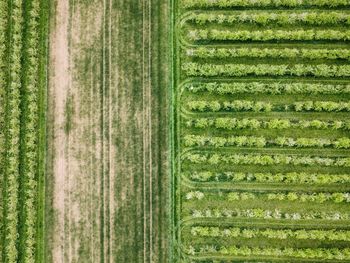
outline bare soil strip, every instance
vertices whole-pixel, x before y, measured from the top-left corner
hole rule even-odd
[[[56,157],[53,161],[53,172],[55,175],[53,185],[60,187],[55,187],[55,192],[53,202],[53,208],[56,212],[56,218],[57,222],[54,226],[54,232],[56,233],[53,238],[52,247],[53,262],[64,262],[63,254],[64,234],[65,189],[66,159],[66,152],[65,145],[66,137],[64,131],[66,98],[68,90],[70,77],[69,70],[68,34],[69,16],[69,0],[58,1],[55,12],[57,14],[54,27],[51,31],[50,48],[50,64],[51,68],[50,77],[51,81],[48,98],[49,102],[52,106],[55,113],[52,125],[52,137],[54,148],[51,154]]]

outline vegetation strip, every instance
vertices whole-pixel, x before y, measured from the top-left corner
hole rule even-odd
[[[38,79],[39,73],[39,36],[40,0],[30,0],[28,4],[26,12],[26,26],[24,44],[24,59],[25,63],[23,69],[23,89],[24,91],[22,100],[24,105],[22,114],[22,126],[21,137],[23,138],[21,151],[23,155],[22,159],[23,163],[20,170],[21,176],[21,186],[23,193],[22,197],[24,201],[23,208],[23,226],[21,230],[20,246],[21,252],[20,260],[24,262],[35,262],[36,243],[37,209],[38,202],[37,198],[38,162],[37,156],[38,148],[38,133],[36,132],[39,128],[39,100],[40,88]]]
[[[3,258],[5,262],[17,262],[18,258],[18,249],[17,245],[19,205],[18,199],[20,174],[19,173],[19,165],[20,119],[20,100],[21,78],[22,38],[23,30],[22,25],[23,21],[22,14],[22,0],[13,0],[11,6],[9,23],[10,25],[9,52],[9,69],[7,87],[7,97],[6,120],[7,125],[6,134],[6,143],[5,147],[6,157],[5,166],[6,164],[5,177],[6,182],[5,197],[5,239],[4,243]]]
[[[255,118],[232,118],[224,117],[222,118],[201,118],[191,119],[185,122],[186,127],[199,129],[214,128],[220,130],[230,130],[249,129],[253,130],[262,129],[274,129],[278,130],[289,129],[314,129],[325,130],[329,129],[334,130],[350,130],[350,121],[345,120],[327,121],[320,120],[316,119],[312,120],[284,119],[276,119],[262,120]]]
[[[350,60],[350,49],[326,49],[298,48],[246,48],[242,47],[236,48],[218,48],[200,47],[195,49],[186,49],[185,52],[186,56],[193,58],[210,59],[216,59],[239,58],[241,57],[254,58],[294,59],[299,58],[313,60],[324,59],[337,60],[342,59],[346,60]]]
[[[325,138],[292,138],[284,137],[270,138],[266,138],[262,136],[240,136],[218,137],[211,136],[193,135],[185,135],[183,139],[185,147],[193,147],[197,146],[202,147],[208,146],[217,147],[233,146],[240,147],[256,147],[261,148],[270,146],[291,147],[303,148],[310,147],[315,147],[322,148],[329,147],[339,149],[350,149],[350,138],[345,137],[333,140]]]
[[[275,165],[279,164],[282,165],[293,165],[312,166],[316,165],[320,166],[341,167],[350,167],[350,157],[338,157],[334,158],[326,157],[322,157],[306,155],[302,156],[289,155],[285,155],[249,154],[222,154],[216,153],[212,154],[198,153],[190,153],[183,156],[183,161],[187,161],[193,164],[203,164],[216,165],[220,164],[243,165],[259,165],[264,166]]]
[[[276,24],[281,26],[286,25],[304,24],[309,25],[337,25],[342,23],[346,24],[350,24],[350,15],[346,13],[337,11],[317,11],[287,12],[284,11],[280,12],[268,12],[260,11],[248,12],[244,11],[235,14],[231,13],[190,13],[188,17],[184,18],[188,21],[201,25],[208,23],[224,24],[235,25],[239,23],[247,23],[261,25]]]
[[[350,65],[334,65],[320,64],[316,65],[294,64],[283,64],[279,65],[261,64],[252,65],[246,64],[226,64],[222,65],[218,64],[201,64],[192,62],[182,63],[182,69],[187,76],[198,77],[228,77],[257,76],[292,76],[307,77],[305,76],[314,77],[346,77],[350,76]]]
[[[302,0],[298,1],[292,0],[257,0],[259,1],[253,0],[219,0],[215,1],[199,0],[180,0],[182,7],[187,8],[194,8],[192,7],[201,8],[209,8],[214,7],[218,8],[239,7],[306,7],[304,6],[311,7],[346,7],[350,5],[349,1],[345,0],[334,0],[330,1],[318,0]]]
[[[259,208],[243,209],[236,208],[234,209],[227,208],[223,209],[215,208],[207,208],[202,210],[198,209],[193,209],[190,214],[191,217],[196,218],[230,218],[234,217],[243,218],[249,218],[272,219],[299,220],[321,219],[326,220],[332,220],[336,221],[341,220],[350,220],[350,213],[316,211],[300,212],[295,211],[291,212],[283,211],[277,208],[268,210]]]
[[[279,40],[288,41],[344,41],[350,40],[350,30],[320,29],[304,29],[284,30],[276,29],[254,30],[230,30],[208,29],[196,29],[194,30],[189,30],[187,33],[187,38],[191,41],[260,41],[264,42],[269,41],[275,41]]]
[[[251,228],[243,228],[235,227],[225,228],[219,227],[197,226],[193,226],[190,230],[191,235],[195,236],[206,237],[218,237],[241,238],[250,238],[263,237],[273,239],[284,239],[293,238],[303,240],[307,239],[318,240],[329,240],[346,241],[350,241],[350,231],[339,230],[331,229],[333,230],[305,229],[296,230],[286,229],[275,229],[267,228],[263,229]]]
[[[350,75],[348,42],[350,41],[348,28],[350,2],[346,0],[325,1],[321,0],[175,0],[175,63],[174,135],[175,199],[174,215],[175,246],[179,249],[175,259],[200,262],[346,262],[350,260],[348,223],[350,219],[349,208],[350,196],[349,192],[350,174],[349,100],[350,88],[348,79]]]
[[[350,174],[333,174],[311,173],[303,172],[299,173],[295,172],[285,173],[254,173],[234,172],[232,171],[217,173],[218,172],[206,171],[201,172],[195,171],[186,173],[184,175],[194,181],[205,182],[225,182],[229,181],[236,182],[245,182],[272,183],[295,184],[319,184],[323,185],[332,184],[350,184]]]
[[[231,82],[211,82],[193,83],[189,83],[185,84],[185,90],[194,93],[205,92],[209,92],[213,94],[218,94],[222,95],[227,94],[270,94],[274,95],[285,94],[314,94],[312,95],[321,94],[350,94],[350,84],[331,84],[299,82],[298,81],[292,82],[263,82],[265,81],[257,82],[251,81],[241,82],[233,81]]]
[[[214,245],[209,245],[204,247],[197,247],[189,246],[186,251],[189,255],[195,255],[200,252],[201,253],[208,253],[212,254],[215,253],[224,255],[241,256],[251,256],[255,255],[262,256],[288,257],[297,258],[327,259],[344,260],[350,260],[350,249],[347,248],[343,249],[331,248],[333,249],[321,248],[314,249],[310,248],[303,249],[285,248],[282,249],[278,248],[268,248],[250,247],[244,246],[240,247],[236,246],[222,247],[219,248]]]

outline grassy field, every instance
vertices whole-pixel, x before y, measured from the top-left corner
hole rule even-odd
[[[349,37],[348,26],[350,15],[347,1],[225,1],[179,0],[174,2],[174,124],[174,179],[174,262],[348,262],[350,258],[349,204],[350,200],[349,109]]]
[[[68,1],[56,0],[51,15],[50,60],[48,134],[49,151],[47,201],[47,219],[47,262],[167,262],[170,255],[168,242],[169,232],[169,168],[168,151],[169,137],[168,128],[169,82],[170,78],[168,46],[169,40],[169,7],[166,1],[151,2],[147,1],[134,3],[123,1]]]

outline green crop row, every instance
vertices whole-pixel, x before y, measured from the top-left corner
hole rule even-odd
[[[248,111],[257,112],[285,111],[308,112],[350,112],[350,102],[318,101],[299,101],[292,104],[273,104],[269,102],[259,101],[242,100],[226,101],[202,101],[194,100],[188,102],[187,106],[191,111],[200,112],[217,112],[221,111],[234,112],[244,112]]]
[[[330,1],[322,0],[218,0],[214,1],[202,0],[181,0],[181,6],[185,8],[210,8],[215,7],[219,8],[238,7],[345,7],[350,5],[349,0],[334,0]]]
[[[226,193],[218,192],[219,197],[225,197],[229,201],[243,201],[256,199],[260,198],[269,200],[288,201],[311,202],[323,203],[328,201],[336,203],[350,203],[350,193],[346,192],[345,193],[341,192],[328,193],[328,192],[301,193],[297,192],[290,192],[268,193],[264,193],[242,192],[232,192]],[[186,200],[200,200],[202,199],[207,195],[202,192],[198,191],[190,191],[185,194]]]
[[[209,92],[215,94],[232,94],[230,95],[243,93],[250,94],[271,94],[275,95],[282,94],[337,94],[350,94],[350,85],[328,84],[313,83],[293,82],[286,83],[278,82],[271,83],[261,82],[254,82],[249,81],[245,82],[232,82],[228,83],[222,82],[217,82],[189,83],[184,86],[189,91],[194,93],[201,92]]]
[[[208,154],[191,153],[184,156],[183,160],[189,162],[193,164],[203,164],[216,165],[220,164],[241,165],[260,165],[264,166],[273,165],[288,165],[315,166],[343,167],[350,167],[350,157],[332,157],[334,158],[326,157],[311,156],[305,155],[301,156],[289,155],[285,155],[253,154],[218,154],[220,153]]]
[[[185,122],[186,127],[191,128],[203,129],[211,127],[218,129],[230,130],[243,129],[276,129],[278,130],[295,128],[300,129],[320,129],[343,130],[350,130],[350,121],[346,121],[340,120],[336,121],[310,120],[302,120],[280,119],[261,120],[253,118],[244,118],[240,119],[234,118],[223,117],[214,119],[208,118],[202,118],[192,119]]]
[[[309,230],[302,229],[298,230],[284,229],[274,229],[268,228],[264,229],[250,228],[244,228],[234,227],[226,228],[203,226],[196,226],[191,228],[190,232],[192,236],[209,237],[219,237],[242,238],[260,238],[279,239],[283,240],[291,238],[302,240],[318,240],[341,241],[350,241],[350,231],[340,230],[323,230],[307,229]]]
[[[6,182],[5,195],[5,224],[4,261],[11,263],[18,262],[18,252],[17,248],[18,232],[18,214],[19,204],[18,200],[20,175],[19,172],[19,154],[20,132],[20,100],[21,80],[22,66],[21,68],[22,35],[23,31],[22,26],[23,22],[22,11],[22,0],[13,0],[11,6],[9,22],[11,26],[9,37],[9,62],[8,69],[10,73],[8,77],[7,94],[6,125],[7,125],[5,150],[6,154],[5,166],[5,178]]]
[[[4,247],[3,240],[4,222],[5,224],[4,215],[5,200],[3,194],[5,190],[5,151],[5,131],[6,123],[5,125],[6,102],[6,75],[5,73],[7,64],[6,61],[6,42],[7,44],[6,32],[8,20],[8,1],[0,1],[0,240],[0,262],[2,258],[2,252]]]
[[[315,49],[307,48],[244,48],[218,48],[200,47],[195,49],[186,49],[186,55],[190,57],[205,59],[220,59],[245,57],[252,58],[294,59],[310,59],[308,60],[325,59],[337,60],[341,59],[346,60],[350,60],[350,49],[331,49],[319,48]],[[276,85],[275,83],[272,85]]]
[[[24,52],[23,85],[22,87],[25,95],[23,99],[24,107],[22,114],[23,118],[22,128],[23,126],[23,163],[21,166],[21,176],[24,182],[22,185],[24,201],[23,210],[24,215],[23,222],[23,227],[21,239],[21,259],[24,262],[35,262],[36,242],[37,210],[37,152],[39,121],[39,111],[38,107],[39,103],[38,99],[40,91],[38,80],[39,73],[38,69],[39,61],[39,34],[40,4],[40,0],[32,0],[28,2],[28,10],[25,17],[27,22],[24,43]]]
[[[340,248],[273,248],[268,248],[266,247],[262,248],[258,247],[238,246],[222,246],[208,245],[197,247],[189,246],[186,250],[187,253],[193,255],[204,253],[207,254],[214,254],[236,256],[269,256],[281,258],[282,257],[300,258],[307,259],[337,260],[344,260],[344,262],[350,261],[350,249],[348,248],[338,249]]]
[[[217,172],[205,171],[203,172],[197,172],[185,173],[184,175],[194,181],[205,182],[225,182],[229,181],[234,182],[246,182],[269,183],[298,184],[319,184],[323,185],[332,184],[350,184],[350,174],[329,174],[309,173],[305,172],[275,173],[277,174],[269,173],[255,173],[233,172]]]
[[[318,148],[330,147],[338,149],[350,149],[350,138],[340,138],[332,140],[327,138],[292,138],[284,137],[270,138],[266,138],[262,136],[239,136],[217,137],[213,136],[191,135],[184,135],[183,142],[186,147],[203,147],[207,146],[219,148],[220,147],[236,146],[237,147],[256,147],[261,148],[270,146],[289,147],[305,148],[310,147],[320,147]]]
[[[292,41],[314,41],[319,40],[336,41],[345,41],[350,40],[350,30],[320,29],[295,29],[291,30],[271,29],[249,30],[229,30],[207,29],[197,29],[195,30],[190,30],[187,35],[190,41],[196,41],[242,41],[273,41],[277,40]]]
[[[273,210],[265,210],[260,208],[244,209],[237,209],[239,208],[231,209],[220,209],[216,208],[212,209],[208,208],[207,209],[201,210],[195,209],[191,211],[191,216],[194,218],[228,218],[237,217],[248,218],[271,219],[278,219],[299,220],[306,219],[310,220],[314,219],[335,220],[333,221],[342,220],[346,220],[350,219],[350,215],[349,213],[317,211],[310,211],[302,213],[296,212],[289,212],[281,211],[277,209]]]
[[[350,193],[342,193],[338,192],[332,193],[324,193],[320,192],[314,193],[304,193],[292,192],[284,193],[286,192],[280,193],[272,193],[262,194],[239,192],[232,192],[227,194],[227,201],[248,200],[260,198],[265,198],[269,200],[289,201],[310,202],[325,203],[323,202],[330,201],[336,203],[341,203],[345,202],[346,203],[350,202]]]
[[[190,62],[182,64],[182,69],[187,76],[196,77],[231,77],[254,76],[301,76],[324,77],[350,77],[350,65],[332,65],[320,64],[316,65],[298,64],[283,64],[279,65],[261,64],[256,64],[252,65],[248,64],[225,64],[221,65],[215,64],[202,64]]]
[[[350,16],[348,13],[331,11],[320,11],[316,12],[314,11],[292,12],[269,12],[259,11],[249,12],[243,11],[245,12],[233,13],[229,14],[225,13],[191,13],[185,20],[198,24],[203,25],[207,23],[227,24],[234,25],[238,23],[249,23],[259,25],[266,25],[270,24],[279,25],[293,25],[297,24],[316,25],[333,25],[350,24]]]

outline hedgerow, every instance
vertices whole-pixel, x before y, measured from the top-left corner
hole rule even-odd
[[[219,101],[213,100],[209,101],[201,100],[193,100],[186,103],[189,110],[197,112],[217,112],[221,111],[234,112],[244,112],[248,111],[257,112],[285,111],[308,112],[342,112],[340,111],[346,112],[350,111],[350,102],[342,101],[338,102],[334,101],[298,101],[291,104],[273,104],[269,102],[261,101],[242,100],[224,101]]]
[[[262,136],[233,136],[223,137],[213,136],[191,135],[184,135],[183,142],[186,147],[195,147],[193,146],[202,147],[206,146],[217,147],[233,146],[240,147],[256,147],[261,148],[270,146],[291,147],[305,148],[308,147],[320,147],[318,148],[330,147],[340,149],[350,149],[350,138],[345,137],[331,140],[327,138],[292,138],[288,137],[266,138]]]
[[[208,245],[202,246],[196,248],[191,246],[187,248],[187,253],[194,255],[198,253],[220,254],[224,255],[239,256],[263,256],[284,257],[288,257],[308,259],[318,259],[341,260],[350,260],[350,249],[346,248],[342,249],[336,248],[327,249],[329,248],[281,248],[265,247],[261,248],[259,247],[237,246],[223,246],[219,247],[214,245]]]
[[[283,64],[279,65],[261,64],[222,64],[203,64],[191,62],[182,64],[182,69],[185,75],[195,77],[226,77],[257,76],[301,76],[308,77],[306,76],[321,77],[350,77],[350,65],[335,65],[319,64],[315,65],[301,64]]]
[[[344,241],[350,241],[350,231],[343,230],[339,230],[309,229],[300,229],[296,230],[288,229],[276,229],[266,228],[262,229],[256,228],[246,228],[232,227],[228,228],[205,226],[195,226],[190,229],[190,234],[194,236],[207,237],[220,237],[243,238],[258,238],[260,237],[272,239],[278,239],[283,240],[291,238],[302,240],[308,240],[306,239],[315,240]]]
[[[264,198],[268,200],[289,201],[310,202],[323,203],[329,201],[336,203],[344,203],[342,202],[349,203],[350,201],[350,194],[346,192],[345,193],[339,192],[330,193],[326,192],[303,193],[295,192],[262,193],[236,192],[231,192],[227,194],[227,201],[236,201],[240,200],[243,201],[247,200],[260,198]]]
[[[318,49],[304,48],[250,48],[216,48],[200,47],[195,49],[187,49],[185,54],[191,58],[212,59],[218,59],[237,58],[241,57],[254,58],[295,59],[307,59],[311,60],[324,59],[337,60],[341,59],[348,60],[350,59],[350,50],[346,49],[324,49],[316,48]],[[276,85],[274,82],[272,85]]]
[[[23,220],[24,226],[21,237],[21,259],[24,262],[35,262],[36,239],[37,223],[37,208],[36,204],[37,190],[37,154],[39,113],[38,104],[39,90],[38,77],[39,73],[38,69],[39,63],[39,34],[40,0],[31,0],[27,6],[28,10],[24,16],[27,22],[24,43],[24,54],[23,81],[23,88],[25,96],[23,99],[24,109],[22,114],[24,120],[22,124],[23,128],[23,162],[21,171],[21,175],[24,179],[22,184],[23,192],[22,191],[24,201],[23,210],[24,217]]]
[[[349,0],[334,0],[330,1],[320,0],[257,0],[259,1],[253,0],[218,0],[214,1],[202,0],[181,0],[181,6],[185,8],[210,8],[215,7],[219,8],[238,7],[345,7],[350,5]]]
[[[207,23],[224,24],[229,24],[234,25],[240,23],[247,23],[260,25],[264,26],[272,23],[283,26],[288,25],[302,24],[313,25],[331,25],[350,24],[350,15],[346,13],[337,11],[320,11],[316,12],[314,11],[292,12],[277,12],[255,11],[251,12],[243,11],[244,12],[226,14],[228,13],[191,13],[185,20],[198,24],[203,25]]]
[[[314,166],[345,167],[350,167],[350,157],[324,157],[305,155],[283,155],[277,154],[273,155],[267,154],[224,154],[216,153],[212,154],[200,153],[189,153],[183,157],[183,160],[193,164],[202,164],[217,165],[221,164],[240,165],[260,165],[264,166],[275,165],[285,165]]]
[[[5,203],[6,208],[5,227],[4,258],[6,262],[17,262],[18,258],[17,244],[18,234],[18,211],[19,205],[18,201],[19,187],[19,153],[20,131],[20,100],[21,78],[21,73],[22,30],[22,25],[23,21],[22,14],[22,0],[13,0],[11,6],[11,13],[9,21],[11,25],[11,30],[9,36],[9,45],[10,49],[8,53],[9,57],[9,70],[11,73],[8,77],[7,92],[6,125],[7,125],[5,150],[6,154],[5,166],[6,182],[5,194],[6,198]]]
[[[2,241],[4,228],[5,225],[4,210],[6,200],[4,195],[5,181],[6,178],[5,173],[5,151],[6,146],[5,145],[6,125],[5,121],[6,109],[6,72],[7,68],[6,57],[6,49],[7,38],[6,31],[8,23],[8,1],[0,1],[0,239],[1,237],[0,246],[0,251],[3,251],[4,245]],[[2,256],[0,252],[0,258],[0,260]]]
[[[220,117],[222,118],[198,118],[189,120],[185,122],[186,127],[190,128],[203,129],[211,127],[217,129],[227,130],[248,129],[256,130],[257,129],[274,129],[278,130],[289,129],[319,129],[324,130],[328,129],[335,130],[350,130],[350,121],[337,120],[335,121],[327,121],[315,119],[313,120],[283,119],[274,119],[264,120],[252,118],[245,118],[237,119],[239,118]]]
[[[196,171],[192,172],[184,173],[184,175],[192,180],[202,182],[236,182],[269,183],[296,184],[307,184],[305,185],[314,184],[326,185],[329,184],[346,184],[350,183],[350,174],[334,174],[320,173],[300,172],[278,173],[256,173],[234,172],[229,171],[225,172],[220,172],[204,171],[200,172]]]
[[[254,30],[229,30],[207,29],[197,29],[188,31],[187,36],[189,40],[194,41],[275,41],[279,40],[288,41],[317,41],[321,40],[326,41],[348,41],[350,38],[350,30],[320,29],[304,29],[284,30],[276,29]]]
[[[323,211],[311,211],[301,213],[297,212],[290,212],[282,211],[278,209],[271,210],[259,208],[245,209],[241,209],[237,208],[233,209],[228,209],[208,208],[201,210],[195,209],[191,211],[191,216],[194,218],[231,218],[236,217],[249,218],[272,219],[278,219],[299,220],[306,219],[310,220],[314,219],[335,220],[333,221],[342,220],[347,220],[350,218],[350,214],[347,213]]]
[[[312,95],[321,94],[350,94],[350,85],[346,84],[333,84],[311,83],[299,82],[297,81],[293,83],[291,82],[286,83],[284,82],[279,82],[267,83],[263,81],[259,82],[250,81],[242,82],[238,82],[211,82],[193,83],[189,83],[185,85],[186,90],[194,93],[203,92],[209,92],[213,94],[246,94],[271,94],[275,95],[284,94],[314,94]]]

